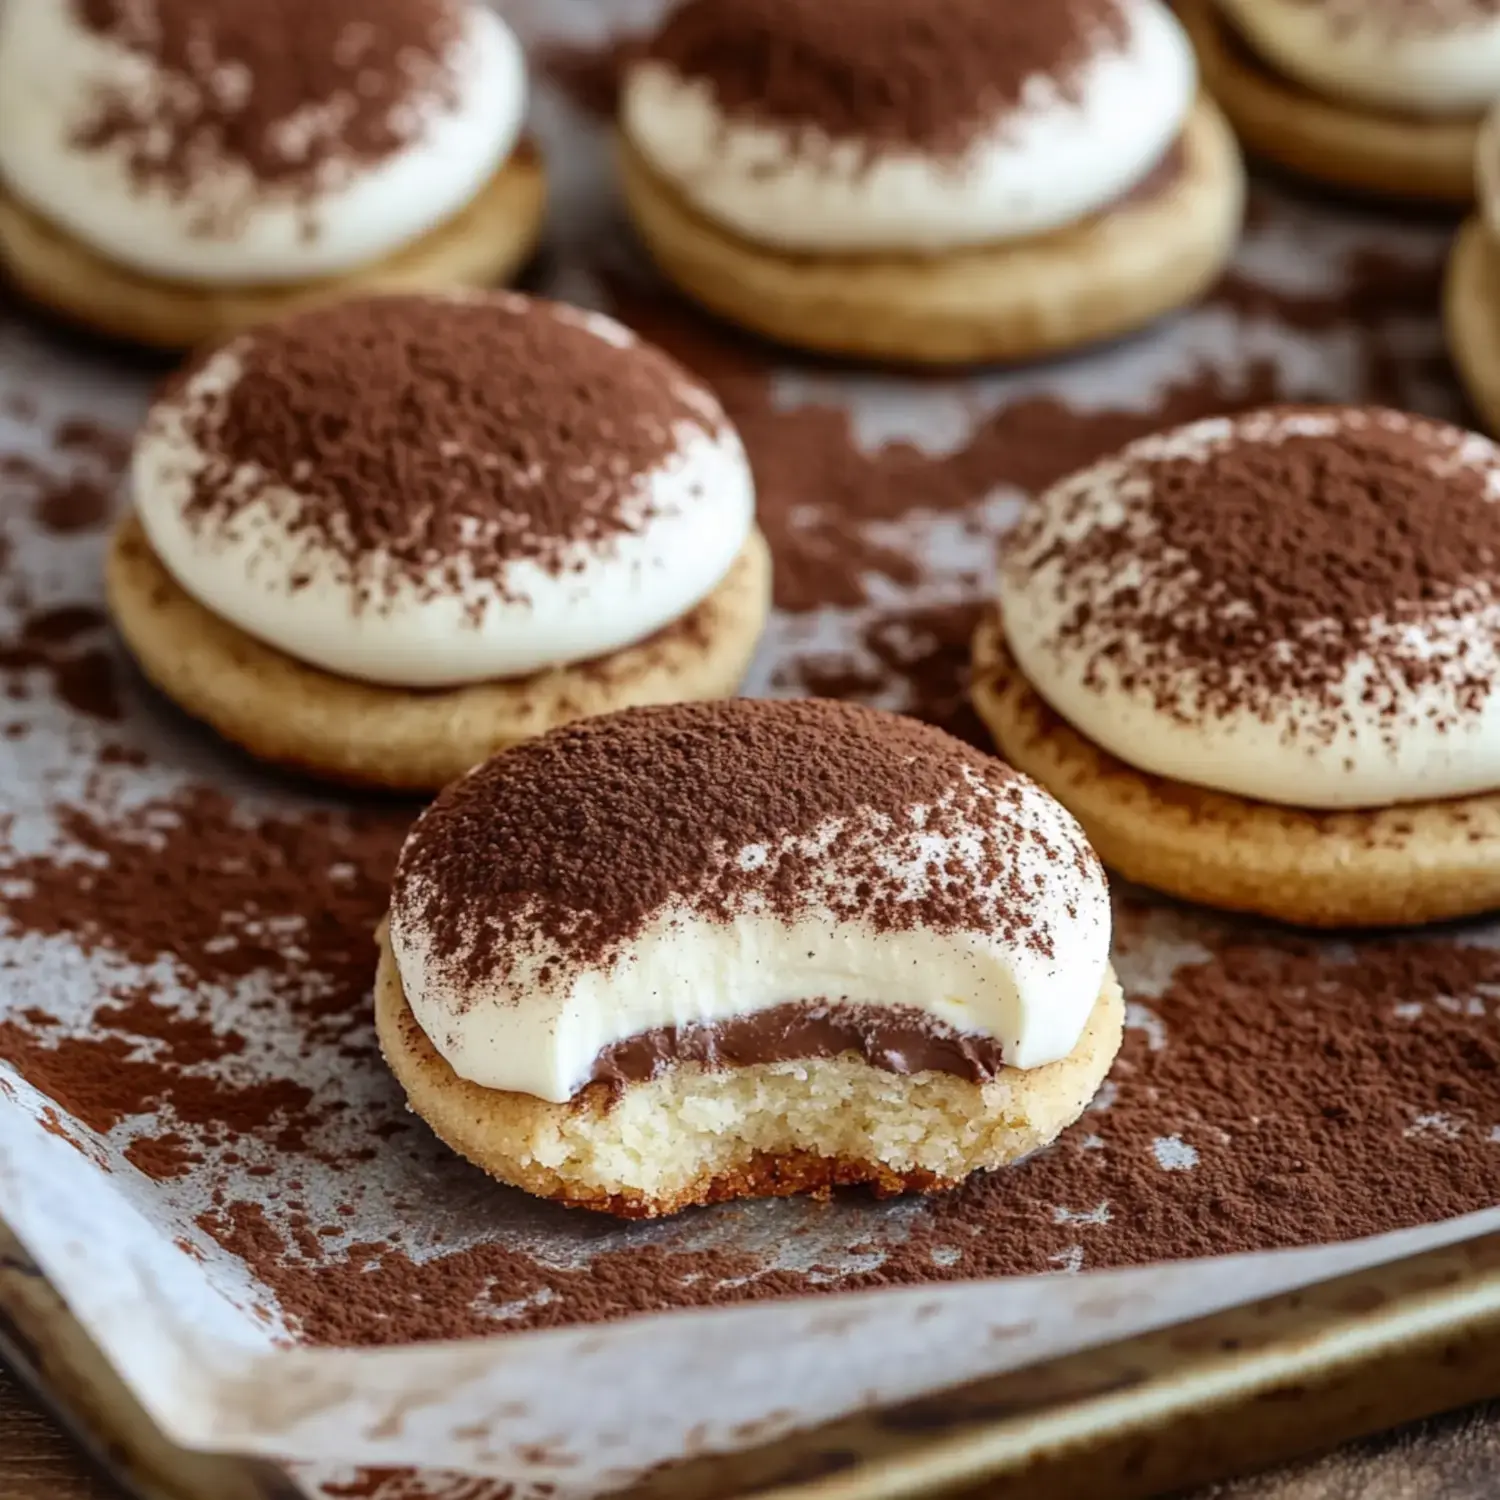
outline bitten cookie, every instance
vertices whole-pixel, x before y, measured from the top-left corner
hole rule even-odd
[[[1003,753],[1074,810],[1104,859],[1127,876],[1188,899],[1314,926],[1412,924],[1500,907],[1500,448],[1449,425],[1380,409],[1275,408],[1236,418],[1217,418],[1145,440],[1061,483],[1041,498],[1008,542],[1001,568],[1001,609],[981,626],[975,645],[973,698]]]
[[[672,14],[625,76],[621,107],[621,165],[627,203],[650,254],[685,292],[724,317],[783,342],[850,356],[933,364],[1026,358],[1126,332],[1195,297],[1228,260],[1241,222],[1244,180],[1235,142],[1215,107],[1197,96],[1191,46],[1161,0],[944,0],[689,0]]]
[[[376,1016],[381,1045],[412,1106],[448,1144],[500,1180],[565,1204],[648,1218],[696,1204],[869,1184],[882,1193],[948,1188],[974,1170],[1004,1166],[1047,1142],[1084,1110],[1121,1043],[1124,1003],[1108,965],[1110,906],[1103,872],[1073,819],[1031,781],[937,730],[892,715],[837,703],[736,701],[634,710],[567,728],[500,755],[446,791],[417,822],[399,859],[377,977]]]
[[[489,7],[474,0],[133,0],[20,0],[0,11],[0,258],[25,294],[64,316],[112,337],[173,349],[215,341],[301,305],[374,290],[432,290],[502,281],[527,260],[540,232],[545,192],[541,161],[521,134],[526,102],[525,60],[512,33]]]
[[[250,332],[193,363],[156,401],[135,446],[134,512],[118,530],[106,574],[111,613],[147,675],[189,712],[259,757],[346,783],[434,790],[498,749],[576,718],[636,704],[733,693],[747,668],[769,610],[770,555],[753,522],[753,480],[739,439],[709,391],[661,353],[603,316],[506,293],[362,299],[313,310]]]
[[[1413,4],[1408,0],[1361,0],[1351,5],[1328,0],[1179,0],[1178,9],[1196,45],[1205,84],[1225,110],[1249,151],[1306,176],[1360,191],[1463,205],[1473,198],[1472,164],[1480,119],[1500,89],[1500,15],[1487,3]]]

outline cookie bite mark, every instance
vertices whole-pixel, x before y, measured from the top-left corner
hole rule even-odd
[[[504,1180],[575,1203],[631,1202],[644,1213],[710,1200],[778,1156],[803,1163],[788,1179],[808,1183],[807,1160],[823,1157],[822,1182],[949,1183],[1049,1139],[1086,1100],[1111,1058],[1108,894],[1099,864],[1068,814],[1025,778],[926,725],[846,704],[736,701],[639,710],[574,726],[497,757],[445,792],[413,828],[395,875],[385,960],[382,1040],[417,1109],[452,1143]],[[644,1109],[663,1107],[657,1155],[628,1146]],[[467,1136],[448,1107],[460,1099],[484,1104]],[[1097,1019],[1094,1044],[1079,1058],[1080,1040]]]
[[[392,754],[404,764],[423,721],[454,742],[445,781],[502,745],[585,712],[675,696],[669,675],[624,674],[634,695],[611,701],[612,659],[638,650],[691,617],[707,630],[678,631],[670,657],[690,692],[732,690],[764,621],[767,561],[753,526],[753,487],[742,445],[711,394],[671,361],[605,317],[508,293],[364,299],[302,314],[245,335],[195,361],[154,404],[137,442],[133,470],[138,526],[169,587],[151,584],[137,544],[116,558],[113,596],[126,636],[168,691],[203,678],[164,660],[163,618],[199,609],[215,617],[243,679],[277,677],[298,702],[322,683],[381,739],[380,720],[408,725]],[[218,694],[197,711],[243,744],[246,730]],[[345,750],[309,743],[302,758],[337,774],[356,769]],[[528,683],[563,716],[540,721],[526,707]],[[572,694],[537,678],[571,678]],[[726,608],[699,613],[722,590]]]
[[[470,0],[331,0],[311,8],[291,0],[62,0],[8,7],[0,24],[0,171],[6,190],[0,215],[0,246],[23,287],[58,310],[146,342],[170,345],[233,332],[237,314],[266,316],[378,275],[436,286],[510,274],[535,239],[542,201],[541,166],[521,136],[526,100],[525,60],[513,35],[489,9]],[[133,315],[127,293],[144,290],[145,306]],[[492,232],[494,244],[476,244],[481,228]]]
[[[1226,873],[1173,876],[1171,854],[1189,837],[1179,813],[1189,803],[1251,872],[1255,908],[1296,920],[1380,920],[1373,912],[1457,915],[1495,899],[1494,860],[1465,836],[1449,838],[1454,808],[1481,814],[1500,786],[1500,450],[1484,438],[1441,423],[1374,408],[1279,408],[1203,422],[1143,441],[1049,490],[1010,538],[1001,564],[1001,609],[976,641],[975,701],[1007,754],[1058,792],[1121,867],[1177,893],[1229,905]],[[1306,846],[1321,826],[1340,853],[1316,898],[1252,879],[1254,868],[1278,863],[1271,844]],[[1406,860],[1402,900],[1362,892],[1373,864],[1387,886]],[[1385,857],[1398,826],[1407,830],[1394,861]],[[1386,808],[1408,808],[1421,817],[1383,817]]]
[[[1155,0],[1088,0],[996,7],[968,0],[934,9],[903,0],[815,5],[806,0],[691,0],[673,13],[628,69],[620,103],[627,199],[648,246],[670,275],[713,308],[792,343],[907,360],[1016,357],[1121,330],[1188,296],[1226,253],[1227,221],[1238,219],[1242,184],[1231,142],[1183,141],[1196,119],[1192,51],[1172,15]],[[1201,191],[1177,195],[1175,215],[1114,214],[1165,160],[1180,164]],[[1071,241],[1097,220],[1113,223],[1110,248],[1097,251],[1093,280],[1114,286],[1112,326],[1068,272],[1085,249]],[[1047,333],[1024,329],[1023,306],[1004,286],[1020,274],[1031,304],[1050,303]],[[879,301],[894,305],[895,332],[882,343],[850,346],[861,324],[891,325],[891,316],[871,317]],[[950,348],[959,300],[971,314],[970,353]]]

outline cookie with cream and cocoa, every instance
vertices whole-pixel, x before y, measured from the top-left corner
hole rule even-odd
[[[943,363],[1023,358],[1122,333],[1194,298],[1227,261],[1240,226],[1244,178],[1233,138],[1211,102],[1199,97],[1190,43],[1162,0],[686,0],[628,67],[621,94],[621,160],[627,203],[648,248],[672,280],[716,312],[778,340],[826,351],[895,361]]]
[[[172,348],[208,343],[309,300],[373,289],[426,290],[504,281],[527,260],[539,235],[545,190],[542,164],[523,132],[527,72],[517,40],[491,7],[474,0],[15,0],[0,12],[0,257],[25,293],[73,320],[115,337]]]
[[[1121,1042],[1124,1004],[1109,966],[1110,910],[1105,875],[1073,818],[1031,781],[936,729],[880,711],[827,701],[734,701],[643,708],[574,725],[499,755],[444,792],[413,828],[398,863],[375,987],[379,1041],[414,1110],[451,1146],[502,1181],[571,1205],[642,1218],[729,1198],[815,1192],[865,1182],[883,1193],[950,1187],[974,1170],[1003,1166],[1048,1142],[1085,1109]]]
[[[1144,440],[1060,483],[1038,500],[1003,549],[998,610],[980,626],[975,644],[973,699],[1006,757],[1038,779],[1078,816],[1105,861],[1129,877],[1189,899],[1315,926],[1414,924],[1500,907],[1500,446],[1445,423],[1375,408],[1284,408],[1208,420]]]
[[[1179,0],[1179,9],[1197,47],[1204,78],[1250,151],[1299,173],[1351,189],[1393,196],[1463,204],[1473,198],[1472,163],[1481,119],[1500,89],[1500,6],[1493,0]]]
[[[106,572],[110,610],[146,674],[182,707],[258,757],[350,783],[434,790],[502,747],[580,717],[638,704],[727,695],[738,688],[769,612],[770,554],[754,523],[754,484],[741,442],[712,393],[678,365],[607,317],[509,292],[475,292],[340,301],[258,327],[193,362],[153,403],[131,463],[135,510],[117,529]]]

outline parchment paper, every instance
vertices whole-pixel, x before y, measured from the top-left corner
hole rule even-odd
[[[400,1224],[444,1251],[499,1242],[573,1269],[626,1246],[749,1250],[814,1287],[874,1268],[925,1212],[919,1203],[769,1203],[648,1228],[601,1226],[498,1191],[415,1133],[352,1169],[338,1147],[398,1109],[390,1084],[368,1056],[302,1033],[297,1015],[256,971],[219,992],[186,984],[170,953],[148,963],[91,938],[30,930],[11,915],[0,941],[0,1020],[42,1008],[65,1030],[88,1034],[101,997],[140,984],[162,1005],[239,1029],[247,1048],[201,1070],[231,1079],[290,1078],[347,1109],[326,1126],[328,1159],[243,1155],[222,1139],[180,1174],[160,1179],[136,1169],[126,1151],[144,1129],[141,1116],[96,1129],[0,1058],[0,1211],[164,1431],[184,1445],[299,1461],[310,1493],[359,1494],[339,1465],[426,1465],[511,1480],[518,1494],[594,1495],[629,1482],[665,1460],[764,1442],[796,1427],[1193,1316],[1500,1226],[1495,1211],[1343,1245],[1091,1274],[1085,1234],[1055,1258],[1057,1275],[801,1298],[540,1332],[508,1333],[502,1296],[491,1340],[354,1350],[306,1346],[270,1288],[202,1226],[228,1202],[305,1203],[313,1219],[340,1221],[330,1255]],[[1042,393],[1075,406],[1150,409],[1162,387],[1206,371],[1230,401],[1264,384],[1313,399],[1366,397],[1376,367],[1387,399],[1441,415],[1462,416],[1439,364],[1440,338],[1430,310],[1352,305],[1342,318],[1272,316],[1246,296],[1220,297],[1138,338],[1070,361],[958,380],[912,379],[789,362],[775,377],[776,404],[842,403],[868,448],[903,437],[934,453],[957,447],[984,416]],[[8,821],[7,904],[30,889],[15,871],[35,852],[96,860],[59,808],[153,809],[201,782],[233,794],[248,821],[282,810],[327,808],[334,824],[375,815],[256,772],[155,699],[100,630],[122,685],[123,719],[105,724],[34,682],[19,713],[26,731],[0,740],[0,811]],[[835,657],[873,668],[868,700],[908,708],[910,682],[881,683],[861,628],[893,597],[916,608],[971,599],[987,575],[992,546],[1022,502],[1008,482],[979,497],[965,520],[915,517],[892,527],[891,539],[924,561],[916,581],[872,583],[870,603],[777,614],[749,685],[750,692],[793,692],[803,664]],[[128,433],[158,372],[10,311],[0,319],[0,452],[28,455],[55,476],[86,460],[56,445],[61,423],[75,414]],[[1247,281],[1314,302],[1347,282],[1352,261],[1366,253],[1432,266],[1452,228],[1443,222],[1408,224],[1270,188],[1259,196],[1238,264]],[[598,124],[543,79],[533,114],[552,172],[556,221],[540,289],[606,307],[614,271],[640,268],[619,226]],[[0,599],[0,623],[14,635],[39,608],[99,603],[103,531],[42,528],[13,493],[3,511],[18,596]],[[1157,1042],[1149,999],[1201,953],[1193,914],[1138,905],[1120,971],[1134,1002],[1129,1025]],[[534,44],[642,23],[653,5],[576,3],[524,6],[518,20]],[[1500,1098],[1492,1118],[1412,1126],[1435,1134],[1500,1125]],[[1492,946],[1500,928],[1476,926],[1441,940]],[[1162,1173],[1192,1169],[1192,1151],[1158,1152]],[[240,912],[223,941],[243,940],[255,919]],[[1057,1203],[1058,1223],[1100,1210]],[[1451,997],[1456,1007],[1493,1004],[1478,994]],[[295,947],[298,922],[270,937]]]

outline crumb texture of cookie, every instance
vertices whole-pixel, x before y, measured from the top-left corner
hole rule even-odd
[[[142,277],[229,289],[298,283],[347,274],[421,240],[474,203],[519,143],[526,102],[525,61],[515,37],[490,8],[464,0],[76,0],[19,0],[0,16],[0,175],[18,203],[104,259]]]
[[[642,1220],[736,1198],[826,1194],[837,1187],[868,1186],[881,1195],[948,1190],[975,1171],[1002,1169],[1046,1145],[1081,1115],[1108,1073],[1123,1036],[1124,1000],[1110,973],[1075,1049],[1063,1059],[1033,1070],[1007,1069],[982,1085],[934,1070],[904,1077],[872,1066],[854,1055],[716,1069],[688,1063],[617,1095],[596,1083],[567,1105],[554,1104],[528,1095],[482,1088],[457,1076],[433,1046],[410,1010],[388,947],[383,945],[376,986],[376,1022],[382,1050],[414,1109],[450,1147],[500,1181],[566,1205]]]
[[[1262,7],[1253,0],[1235,0],[1233,23],[1215,0],[1180,0],[1179,12],[1193,39],[1204,82],[1227,114],[1248,151],[1302,175],[1364,193],[1444,203],[1467,204],[1474,196],[1473,166],[1480,115],[1500,87],[1500,72],[1477,51],[1485,96],[1477,103],[1459,105],[1464,92],[1433,83],[1430,71],[1392,72],[1391,59],[1435,50],[1421,40],[1422,17],[1449,17],[1454,29],[1437,49],[1450,65],[1463,51],[1461,20],[1472,0],[1458,0],[1454,6],[1407,4],[1406,0],[1345,6],[1313,0],[1292,0]],[[1262,11],[1284,17],[1297,12],[1296,28],[1364,37],[1353,64],[1340,48],[1321,45],[1296,49],[1297,64],[1308,80],[1264,60],[1241,35],[1239,12]],[[1429,105],[1378,103],[1372,87],[1326,91],[1311,79],[1331,71],[1339,84],[1384,84],[1387,97],[1404,92],[1428,99]],[[1369,28],[1358,25],[1354,11],[1369,12]],[[1393,30],[1405,38],[1404,48],[1393,45]],[[1500,38],[1491,14],[1485,28]]]
[[[646,1215],[745,1192],[799,1191],[859,1180],[888,1191],[949,1185],[977,1167],[1002,1165],[1052,1138],[1090,1098],[1119,1043],[1118,997],[1108,970],[1109,900],[1104,874],[1075,821],[1030,780],[933,728],[874,710],[818,700],[738,701],[647,709],[595,719],[501,754],[442,794],[411,830],[394,878],[378,1011],[386,1053],[416,1108],[445,1139],[503,1180],[570,1202]]]

